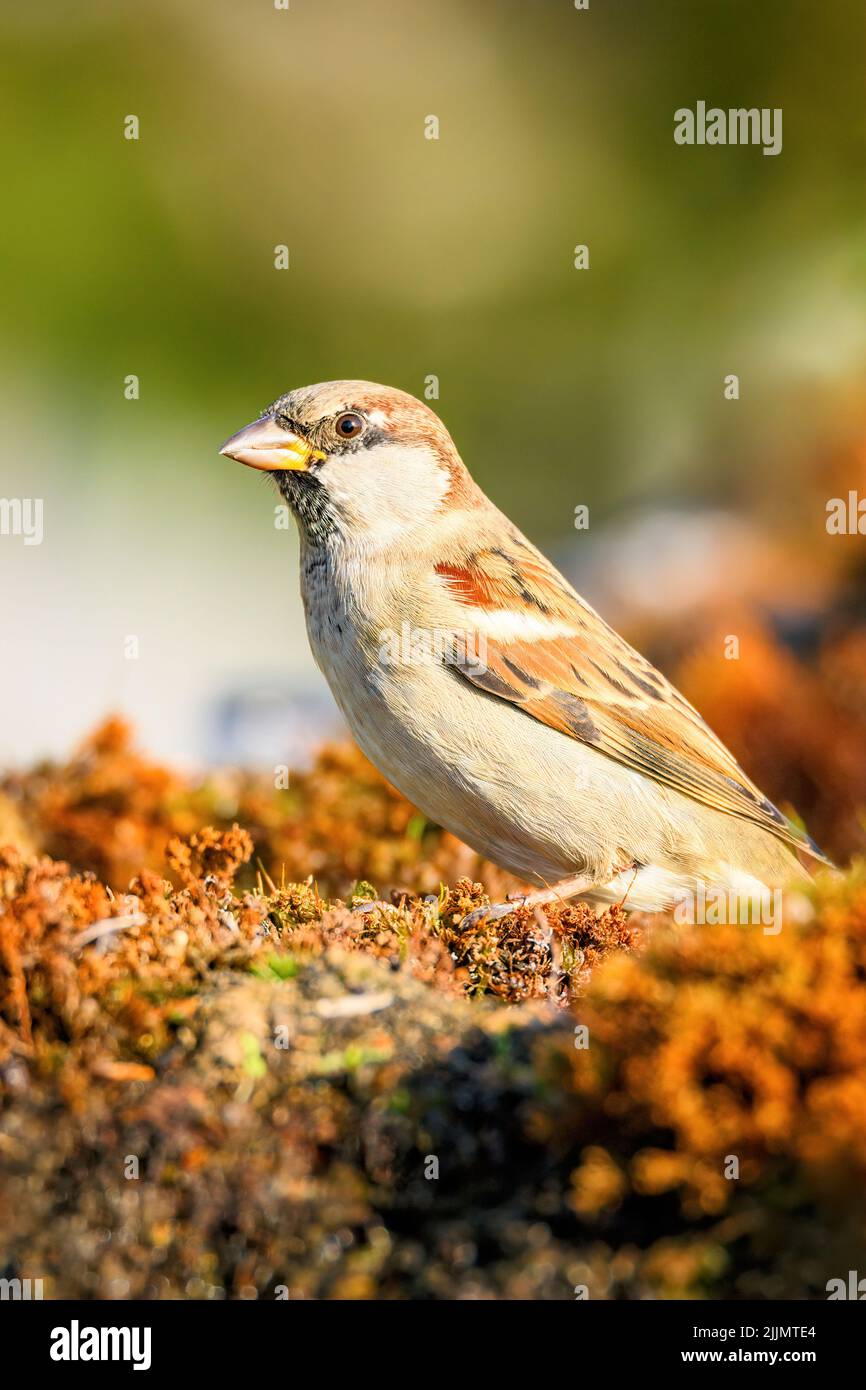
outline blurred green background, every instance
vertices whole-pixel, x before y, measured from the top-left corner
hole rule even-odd
[[[222,440],[290,386],[336,377],[366,377],[422,394],[427,375],[440,378],[438,409],[477,479],[529,534],[575,572],[574,505],[590,506],[592,542],[663,506],[723,507],[765,529],[784,522],[818,457],[849,446],[862,429],[860,393],[866,349],[864,7],[853,0],[635,0],[577,11],[570,0],[292,0],[286,12],[266,0],[150,0],[122,3],[6,7],[2,19],[3,275],[1,496],[45,498],[44,544],[0,537],[0,620],[4,658],[0,760],[62,750],[110,707],[129,711],[153,751],[191,760],[237,751],[213,733],[219,704],[284,690],[322,694],[303,634],[293,537],[273,528],[273,495],[216,452]],[[710,105],[782,107],[784,147],[775,159],[752,147],[677,147],[672,113],[701,99]],[[724,400],[723,378],[738,373],[742,399]],[[590,245],[590,270],[573,269],[575,244]],[[290,246],[290,270],[274,270],[276,244]],[[124,140],[124,117],[139,116],[140,140]],[[140,377],[140,400],[124,399],[124,378]],[[423,138],[429,114],[440,119],[440,139]],[[139,638],[139,660],[124,657],[127,636]]]

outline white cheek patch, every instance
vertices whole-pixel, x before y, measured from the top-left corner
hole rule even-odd
[[[578,636],[578,630],[567,621],[541,616],[534,613],[503,609],[494,610],[473,606],[461,610],[466,616],[468,626],[497,641],[506,642],[522,640],[547,640]]]
[[[447,492],[450,482],[449,474],[431,450],[416,446],[411,447],[388,443],[330,458],[323,471],[323,480],[334,503],[339,507],[357,538],[375,546],[389,542],[397,536],[429,523]]]
[[[368,413],[367,418],[369,422],[375,426],[380,428],[384,426],[386,422],[386,417],[384,411],[377,409]]]

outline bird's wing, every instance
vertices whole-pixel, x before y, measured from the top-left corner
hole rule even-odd
[[[821,859],[825,858],[808,836],[788,819],[753,784],[724,745],[674,686],[600,618],[545,558],[514,532],[507,547],[487,548],[436,566],[437,577],[466,619],[466,627],[455,635],[452,660],[460,675],[493,696],[510,701],[541,722],[596,749],[632,769],[717,810],[749,820],[794,847]]]

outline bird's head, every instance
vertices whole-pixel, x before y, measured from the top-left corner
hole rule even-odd
[[[337,381],[296,389],[277,399],[260,418],[225,441],[220,453],[272,475],[282,495],[293,509],[308,540],[317,542],[335,534],[369,546],[378,546],[428,523],[441,508],[477,505],[483,495],[470,478],[443,423],[426,405],[403,391],[362,381]]]

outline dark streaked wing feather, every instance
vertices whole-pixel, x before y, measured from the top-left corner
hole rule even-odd
[[[493,696],[511,701],[539,721],[608,755],[628,767],[717,810],[746,819],[816,858],[824,858],[809,837],[785,817],[756,787],[698,713],[664,677],[587,606],[543,556],[515,533],[513,552],[492,548],[436,567],[439,578],[458,602],[494,613],[499,610],[531,613],[570,625],[571,634],[544,639],[485,640],[485,665],[458,638],[452,660],[462,676]]]

